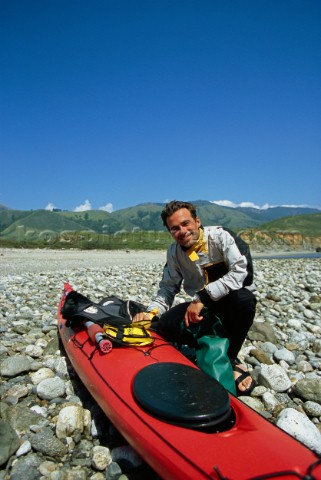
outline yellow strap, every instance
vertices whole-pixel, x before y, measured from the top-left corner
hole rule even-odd
[[[207,242],[204,236],[204,231],[200,227],[199,232],[199,237],[195,244],[189,249],[186,252],[186,253],[192,261],[196,261],[200,258],[198,257],[197,252],[209,253],[208,252]]]
[[[158,308],[155,308],[150,311],[144,313],[145,315],[149,315],[149,320],[152,320],[158,313]]]
[[[146,329],[142,322],[138,322],[130,326],[126,326],[124,329],[122,343],[129,346],[143,346],[151,344],[154,340]],[[117,339],[118,328],[107,324],[104,325],[104,329],[106,336],[112,340]],[[141,326],[137,325],[141,323]]]
[[[196,261],[200,258],[199,257],[195,251],[194,250],[189,254],[188,255],[191,261]]]

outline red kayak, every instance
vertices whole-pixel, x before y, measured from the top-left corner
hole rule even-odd
[[[67,354],[75,370],[88,390],[117,429],[141,456],[163,479],[182,480],[261,480],[271,478],[291,480],[298,479],[321,480],[321,461],[313,452],[255,412],[225,390],[220,384],[200,370],[176,349],[156,334],[153,344],[142,347],[115,347],[102,351],[85,327],[69,328],[59,312],[66,298],[64,291],[58,310],[59,332]]]

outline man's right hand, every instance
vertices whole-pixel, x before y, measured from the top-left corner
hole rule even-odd
[[[141,312],[135,315],[132,322],[134,323],[142,321],[149,321],[151,322],[156,315],[157,317],[158,312],[158,308],[155,308],[147,312]]]
[[[151,320],[151,314],[147,312],[138,312],[133,318],[132,323],[134,323],[142,321],[146,321]]]

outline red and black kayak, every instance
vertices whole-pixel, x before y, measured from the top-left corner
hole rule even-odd
[[[58,329],[67,354],[74,368],[86,387],[110,420],[127,441],[158,474],[162,479],[183,480],[260,480],[271,478],[293,480],[298,478],[313,480],[321,479],[321,461],[313,452],[255,412],[225,390],[220,384],[200,370],[176,349],[156,334],[153,344],[142,347],[115,347],[105,354],[90,337],[86,328],[68,327],[60,312],[66,296],[64,292],[58,310]]]

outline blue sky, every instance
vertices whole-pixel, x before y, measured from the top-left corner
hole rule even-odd
[[[90,208],[116,210],[148,201],[163,202],[171,199],[229,201],[234,203],[251,202],[256,205],[307,205],[321,207],[320,183],[321,173],[321,6],[320,0],[77,0],[3,0],[0,4],[0,98],[1,114],[0,152],[1,168],[0,203],[12,208],[27,210],[51,206],[69,210]]]

